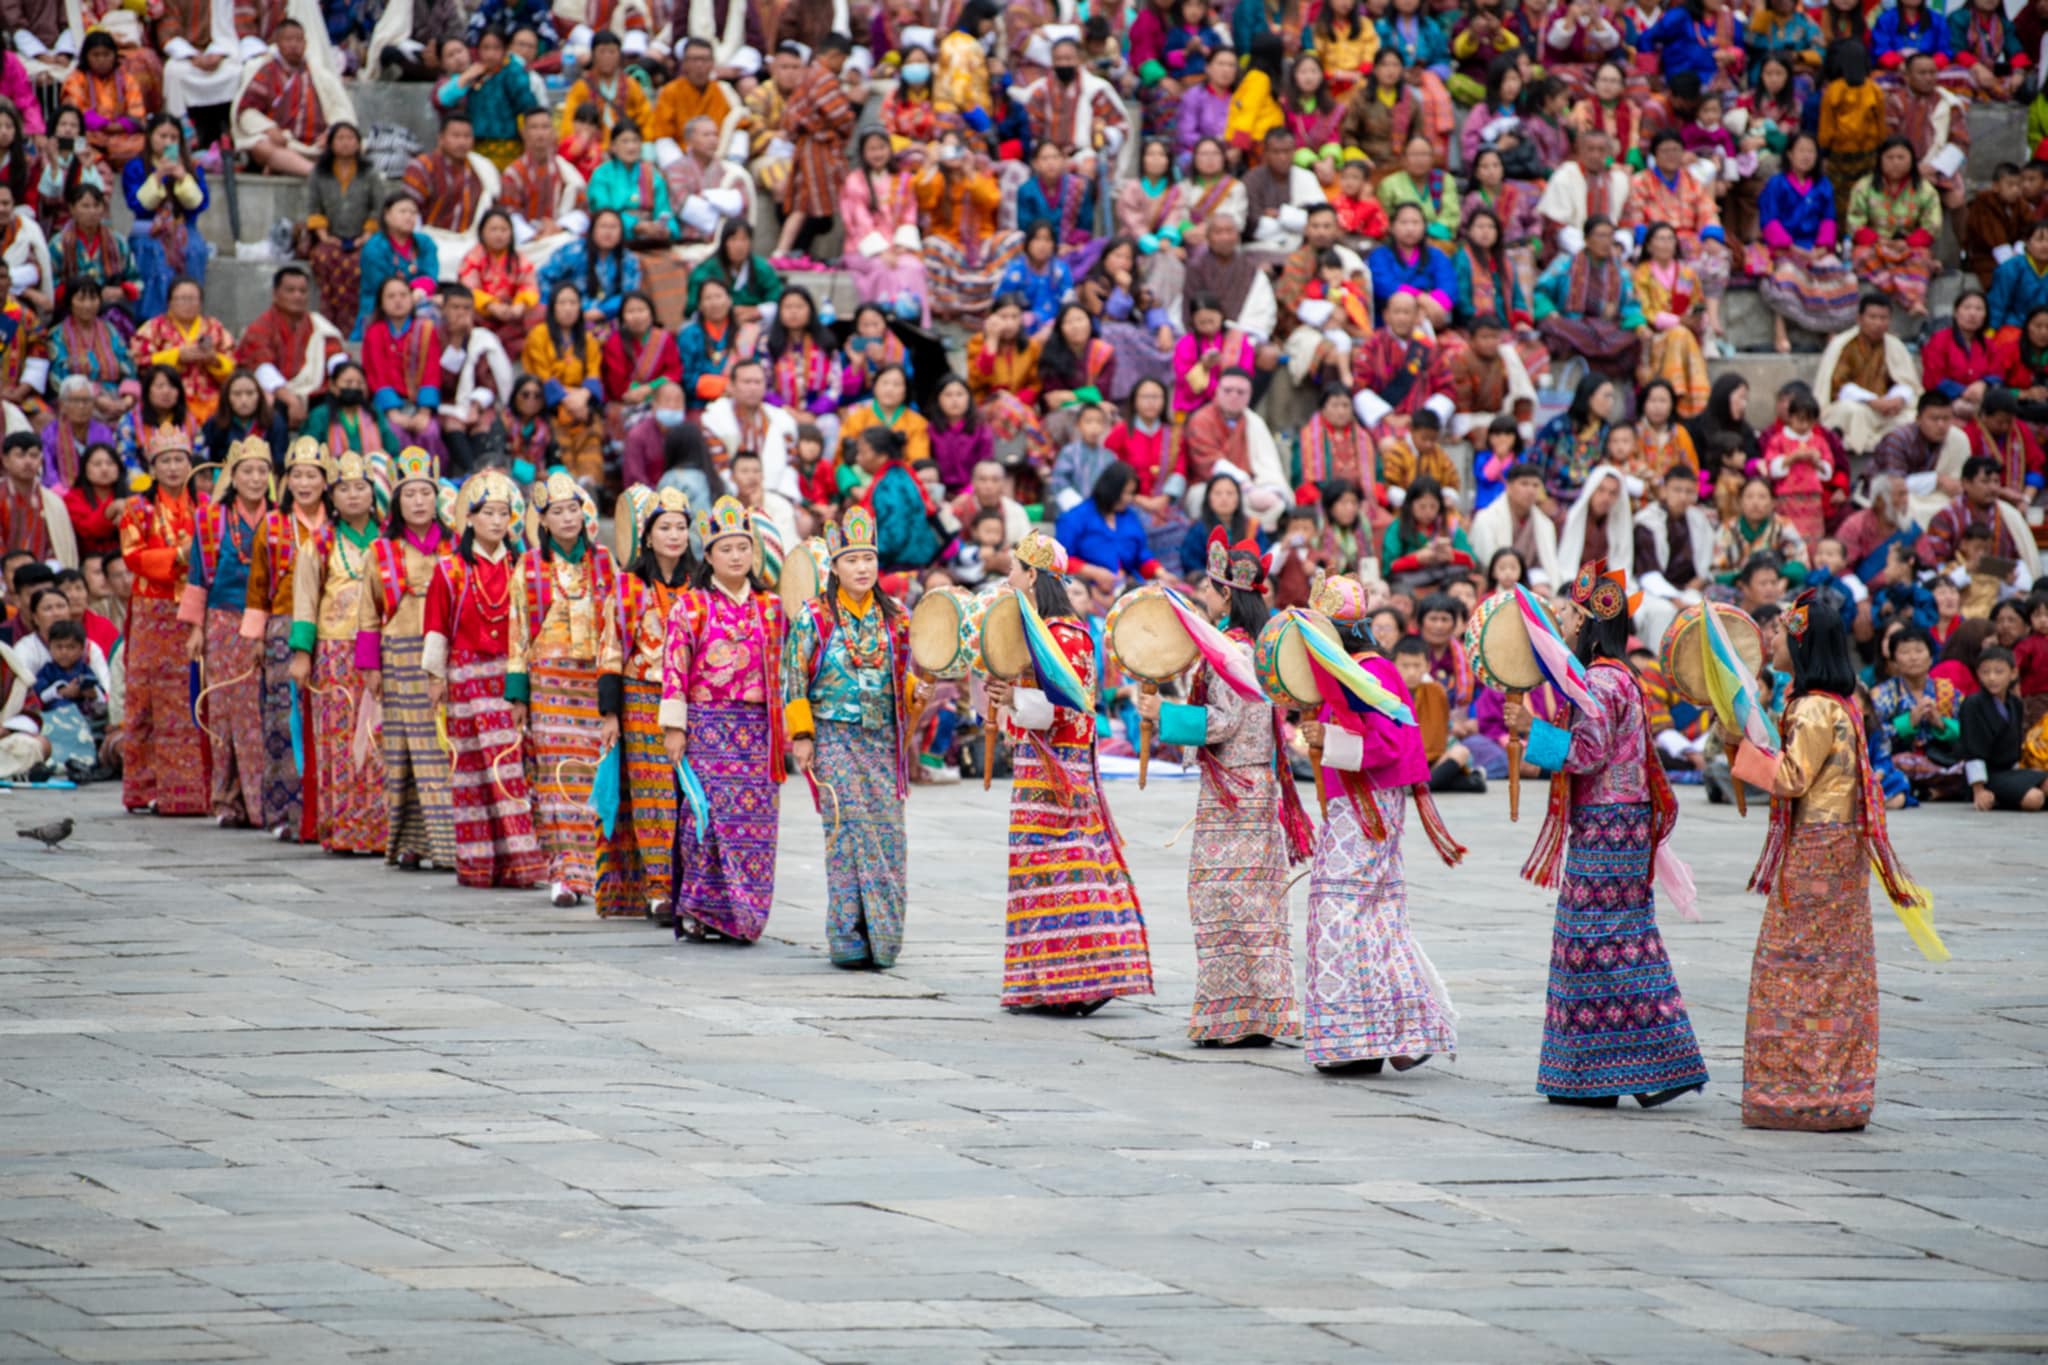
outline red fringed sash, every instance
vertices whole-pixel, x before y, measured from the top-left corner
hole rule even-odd
[[[1550,888],[1559,885],[1566,846],[1571,797],[1571,776],[1565,771],[1552,774],[1545,819],[1536,844],[1522,870],[1522,876],[1536,886]],[[1652,811],[1650,852],[1653,867],[1657,850],[1673,831],[1677,817],[1676,797],[1659,763],[1648,726],[1644,725],[1643,762]],[[1624,663],[1602,658],[1591,666],[1619,669],[1628,675],[1631,686],[1637,686],[1635,675]]]
[[[1909,877],[1890,842],[1881,784],[1870,761],[1867,739],[1859,707],[1843,700],[1837,703],[1848,716],[1854,735],[1859,776],[1858,821],[1868,850],[1889,898],[1895,906],[1909,906],[1917,900]],[[1778,884],[1792,831],[1797,799],[1772,795],[1766,843],[1748,883],[1748,890],[1768,896]],[[1785,726],[1788,746],[1791,725]]]

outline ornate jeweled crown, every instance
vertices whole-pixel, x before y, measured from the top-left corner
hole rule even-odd
[[[687,523],[692,510],[687,496],[679,488],[658,488],[646,491],[646,496],[634,503],[634,511],[638,539],[644,544],[646,536],[657,519],[664,514],[675,513],[683,515]]]
[[[753,537],[754,529],[747,508],[731,495],[720,497],[707,509],[699,515],[697,527],[706,553],[716,541],[735,536]]]
[[[1794,605],[1780,617],[1788,634],[1796,638],[1805,636],[1811,624],[1810,608],[1819,601],[1819,589],[1806,589],[1795,598]]]
[[[150,430],[145,439],[148,462],[152,464],[159,456],[173,452],[182,452],[189,457],[193,452],[193,443],[181,426],[174,424],[165,424]]]
[[[1570,598],[1588,613],[1601,620],[1611,620],[1627,612],[1631,605],[1624,570],[1607,568],[1607,560],[1603,558],[1584,566],[1570,589]]]
[[[495,501],[505,503],[511,514],[514,535],[524,518],[525,499],[517,484],[504,470],[489,467],[471,476],[456,494],[452,529],[459,536],[466,528],[469,517],[489,502]]]
[[[313,437],[301,435],[290,444],[285,455],[284,468],[287,475],[292,469],[305,465],[316,467],[331,482],[334,475],[334,466],[323,444]]]
[[[598,511],[594,499],[577,481],[563,470],[557,469],[533,485],[531,492],[533,510],[538,515],[543,515],[552,507],[561,502],[570,502],[579,507],[585,533],[594,543],[598,526]],[[537,542],[539,528],[530,528]]]
[[[371,462],[361,453],[346,449],[333,460],[333,482],[339,483],[358,479],[374,483],[374,472]]]
[[[240,441],[232,442],[226,455],[219,467],[219,474],[213,488],[213,500],[224,505],[234,498],[233,475],[236,468],[244,462],[260,463],[269,473],[271,466],[271,456],[268,442],[253,436]],[[268,479],[269,495],[274,499],[276,492],[275,477]]]
[[[432,453],[418,446],[409,446],[400,451],[392,460],[394,490],[414,481],[437,482],[439,473],[437,460]]]
[[[866,508],[856,505],[847,508],[839,523],[829,526],[827,536],[828,558],[834,560],[843,553],[864,551],[873,552],[877,551],[876,526],[873,516]]]
[[[1369,613],[1369,596],[1365,587],[1358,579],[1342,575],[1332,576],[1318,570],[1310,589],[1309,606],[1337,623],[1355,623],[1365,621]]]
[[[1249,538],[1235,545],[1231,544],[1222,526],[1212,528],[1207,547],[1207,574],[1211,580],[1226,588],[1253,591],[1258,590],[1263,584],[1265,568],[1255,541]]]
[[[1069,560],[1066,550],[1042,528],[1034,527],[1026,535],[1016,550],[1017,557],[1034,569],[1061,574],[1067,573]]]

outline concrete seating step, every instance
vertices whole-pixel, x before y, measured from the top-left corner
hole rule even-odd
[[[1722,313],[1730,344],[1741,353],[1774,353],[1774,316],[1759,292],[1753,287],[1731,287],[1722,301]],[[1938,319],[1948,316],[1966,283],[1973,284],[1975,280],[1951,269],[1936,277],[1929,289],[1929,304],[1933,316]],[[1828,339],[1793,327],[1792,338],[1795,348],[1806,347],[1817,353]],[[1902,337],[1912,337],[1920,324],[1902,310],[1894,310],[1893,331]]]

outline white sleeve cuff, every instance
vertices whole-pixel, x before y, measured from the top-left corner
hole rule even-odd
[[[256,370],[256,377],[263,392],[267,395],[287,386],[287,379],[274,364],[265,363]]]
[[[1965,773],[1966,781],[1973,785],[1982,784],[1988,782],[1988,771],[1987,764],[1982,760],[1973,759],[1966,762],[1965,767]]]
[[[1664,599],[1677,599],[1680,594],[1661,571],[1652,570],[1640,576],[1639,585],[1645,593],[1651,596]]]
[[[164,55],[168,60],[189,60],[200,55],[200,50],[183,37],[170,40],[165,46]]]
[[[1424,407],[1437,415],[1441,424],[1448,426],[1455,414],[1455,406],[1453,400],[1445,395],[1439,394],[1425,400]]]
[[[858,249],[862,255],[869,257],[879,256],[889,249],[890,242],[878,231],[869,231],[858,244]]]
[[[438,632],[427,632],[423,640],[421,660],[422,669],[429,677],[446,678],[449,642],[446,636]]]
[[[244,63],[262,58],[270,51],[262,40],[252,35],[241,37],[236,55]]]
[[[1013,721],[1021,728],[1034,731],[1044,731],[1051,727],[1055,718],[1055,708],[1043,690],[1032,688],[1017,688],[1013,690],[1010,710]]]
[[[1848,383],[1835,395],[1838,401],[1869,403],[1875,401],[1877,394],[1854,383]]]
[[[1362,739],[1351,731],[1333,726],[1326,725],[1324,729],[1323,763],[1327,768],[1344,771],[1361,771],[1363,763],[1363,748]]]
[[[1914,390],[1902,383],[1896,383],[1886,392],[1885,397],[1900,399],[1910,403],[1916,400],[1917,396]]]
[[[46,55],[49,51],[48,47],[32,33],[23,28],[14,35],[14,43],[17,53],[26,58],[34,58]]]
[[[31,358],[24,362],[22,380],[25,386],[39,393],[45,392],[52,362],[45,358]]]
[[[688,711],[687,699],[680,697],[665,698],[660,702],[658,710],[658,719],[662,728],[680,730],[687,729]]]

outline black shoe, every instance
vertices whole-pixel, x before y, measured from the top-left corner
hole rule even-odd
[[[1270,1047],[1274,1041],[1272,1037],[1264,1034],[1249,1034],[1240,1038],[1219,1044],[1227,1048],[1263,1048]]]
[[[1395,1072],[1405,1072],[1418,1068],[1431,1059],[1434,1054],[1423,1054],[1416,1057],[1397,1057],[1390,1060]]]
[[[1340,1063],[1318,1064],[1316,1070],[1325,1075],[1376,1075],[1381,1073],[1384,1065],[1384,1059],[1373,1058]]]
[[[1547,1099],[1552,1104],[1591,1108],[1610,1109],[1618,1107],[1620,1096],[1592,1096],[1588,1097],[1549,1095]]]
[[[1634,1097],[1641,1108],[1651,1109],[1667,1103],[1689,1093],[1703,1090],[1703,1083],[1685,1086],[1675,1087],[1651,1093],[1639,1093]]]
[[[1077,1003],[1072,1009],[1074,1016],[1083,1018],[1091,1016],[1109,1004],[1114,997],[1102,997],[1095,1000]]]

